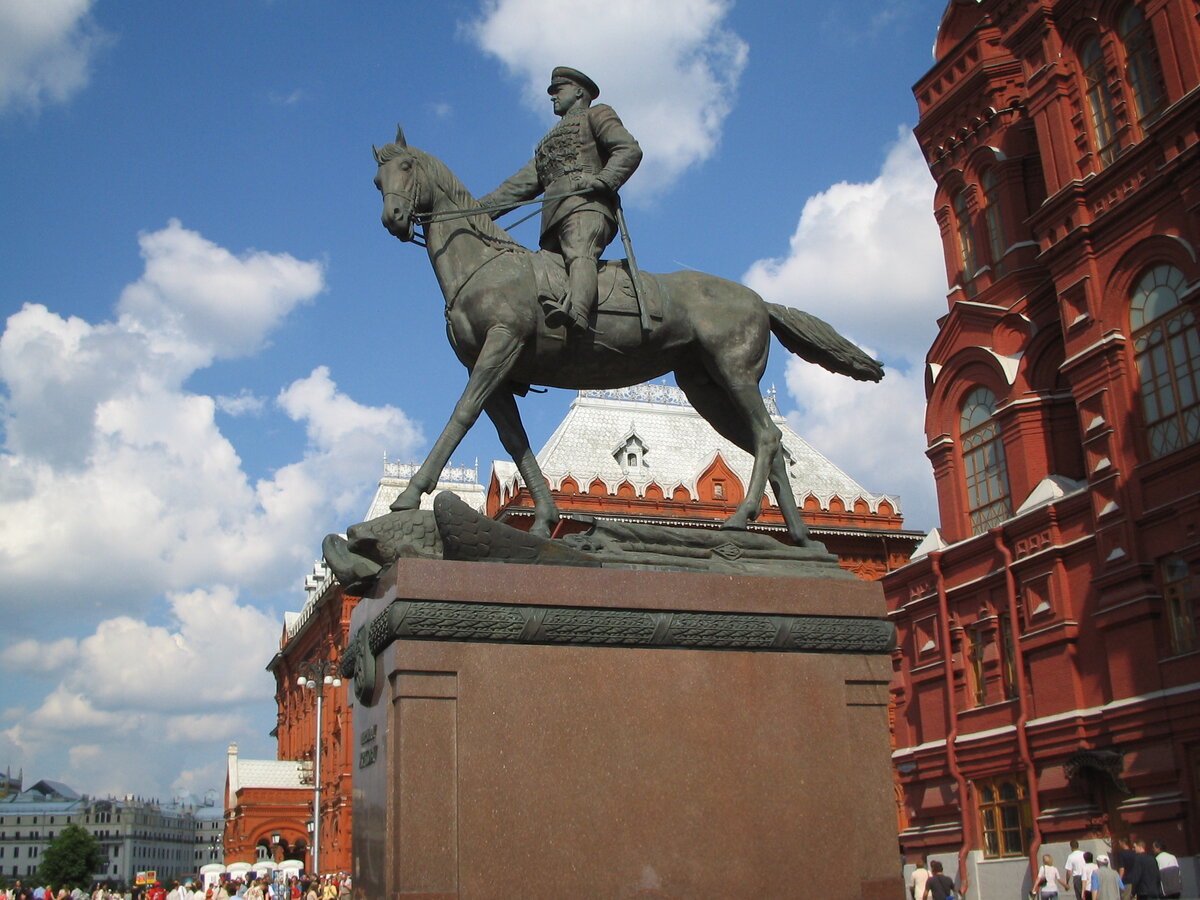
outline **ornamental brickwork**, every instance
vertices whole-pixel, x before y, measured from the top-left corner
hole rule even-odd
[[[1061,870],[1071,838],[1098,855],[1123,838],[1162,839],[1187,867],[1200,851],[1200,653],[1196,625],[1200,553],[1200,219],[1200,24],[1189,0],[1122,2],[952,0],[939,26],[934,67],[914,86],[920,117],[915,133],[937,184],[933,211],[942,232],[949,305],[927,359],[925,421],[941,523],[904,567],[883,577],[891,617],[899,630],[892,695],[901,847],[908,856],[936,855],[968,895],[1013,897],[1030,889],[1040,853],[1051,852]]]

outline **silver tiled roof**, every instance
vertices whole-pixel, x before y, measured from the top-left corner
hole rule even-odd
[[[687,401],[680,389],[664,384],[646,384],[620,390],[579,392],[564,419],[537,456],[543,471],[555,490],[568,475],[584,490],[598,477],[612,494],[626,480],[640,496],[652,481],[668,495],[681,485],[696,499],[698,479],[719,455],[746,486],[752,469],[752,457],[716,433]],[[897,496],[871,493],[793,431],[782,417],[775,414],[771,418],[781,429],[793,491],[800,502],[811,493],[825,510],[834,496],[839,496],[848,510],[859,497],[865,500],[871,512],[877,512],[879,502],[886,498],[897,514],[901,509]],[[497,461],[493,471],[507,495],[522,483],[514,465]],[[772,412],[775,408],[773,396],[764,398]],[[632,453],[637,463],[627,462]]]
[[[244,759],[239,757],[236,762],[237,768],[237,783],[240,788],[254,787],[259,788],[311,788],[311,763],[304,761]]]

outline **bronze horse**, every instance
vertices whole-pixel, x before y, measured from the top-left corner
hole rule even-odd
[[[659,315],[646,330],[638,316],[598,310],[594,331],[580,334],[546,326],[539,303],[532,254],[492,222],[486,211],[456,217],[455,211],[480,209],[478,202],[440,160],[407,144],[400,129],[395,142],[374,151],[378,169],[375,182],[383,197],[382,224],[399,240],[413,241],[417,225],[424,223],[427,252],[445,299],[448,338],[470,376],[450,419],[414,478],[391,506],[393,510],[417,509],[422,495],[433,489],[445,464],[481,412],[488,413],[536,504],[533,532],[548,536],[560,516],[522,424],[514,394],[533,384],[572,389],[609,389],[642,383],[670,372],[695,409],[721,434],[755,458],[745,497],[723,527],[742,530],[757,516],[768,478],[792,538],[802,547],[810,542],[788,480],[780,432],[765,408],[759,387],[772,332],[788,350],[831,371],[861,380],[879,381],[883,367],[821,320],[793,308],[767,302],[741,284],[695,271],[643,276],[643,293],[652,296]]]

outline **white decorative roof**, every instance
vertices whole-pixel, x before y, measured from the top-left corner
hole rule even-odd
[[[618,390],[580,390],[563,420],[537,456],[542,470],[556,491],[568,475],[584,490],[598,477],[612,494],[627,480],[640,497],[652,481],[668,495],[681,485],[696,499],[698,480],[718,454],[746,486],[750,480],[752,457],[715,432],[691,405],[679,388],[663,384],[645,384]],[[764,399],[775,423],[780,427],[794,493],[801,500],[810,492],[825,509],[835,495],[850,509],[857,498],[865,499],[871,512],[877,512],[879,502],[886,498],[897,514],[901,508],[896,496],[871,493],[795,433],[776,411],[773,393]],[[506,494],[513,493],[522,482],[514,464],[496,461],[492,470]]]
[[[441,491],[451,491],[475,510],[482,512],[486,504],[486,493],[478,478],[478,466],[455,466],[451,463],[443,469],[434,490],[422,497],[421,509],[432,509],[434,496]],[[384,461],[384,472],[364,521],[387,514],[391,504],[418,471],[419,465]]]
[[[244,759],[238,756],[238,746],[236,742],[229,744],[227,755],[227,805],[232,807],[236,802],[236,794],[244,788],[310,788],[312,784],[312,765],[309,761]]]
[[[238,759],[238,782],[241,787],[274,788],[303,788],[311,786],[311,763],[304,761]]]

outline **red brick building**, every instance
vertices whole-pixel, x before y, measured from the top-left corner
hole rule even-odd
[[[226,815],[222,842],[224,863],[280,863],[287,859],[304,860],[308,851],[309,835],[306,830],[306,822],[311,819],[312,799],[312,763],[303,761],[241,759],[237,743],[229,745],[226,782]]]
[[[1200,263],[1200,26],[1193,0],[1049,0],[951,0],[938,30],[934,66],[914,87],[921,118],[915,132],[937,184],[935,208],[945,247],[949,307],[927,359],[927,435],[939,499],[940,524],[906,566],[883,579],[900,640],[893,691],[901,844],[908,856],[932,854],[976,897],[1016,896],[1030,888],[1030,860],[1050,851],[1061,868],[1069,838],[1098,853],[1112,836],[1161,837],[1184,863],[1185,896],[1196,896],[1195,859],[1200,849],[1200,650],[1196,627],[1200,540]]]
[[[322,681],[319,843],[319,869],[321,873],[350,872],[350,807],[352,738],[349,732],[350,716],[348,688],[341,684],[325,683],[313,668],[324,663],[332,678],[348,633],[350,613],[359,598],[347,595],[321,562],[317,564],[305,584],[307,601],[300,613],[286,613],[280,650],[266,666],[276,678],[277,725],[272,733],[277,739],[277,760],[239,760],[232,745],[226,794],[225,863],[294,859],[304,861],[306,871],[313,872],[314,761],[317,735],[316,690],[297,683],[302,672]]]

